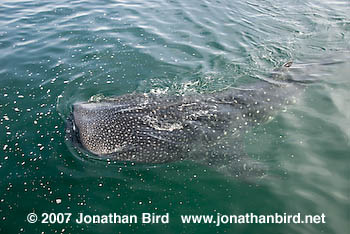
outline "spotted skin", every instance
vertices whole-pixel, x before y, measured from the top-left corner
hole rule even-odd
[[[72,114],[68,121],[66,131],[68,137],[78,149],[103,157],[118,161],[126,161],[146,163],[162,163],[186,159],[190,155],[189,151],[201,144],[204,148],[214,144],[217,140],[226,135],[239,135],[246,128],[263,123],[272,117],[274,113],[293,100],[299,88],[290,82],[282,82],[276,83],[262,81],[252,87],[246,87],[238,89],[231,89],[213,94],[198,94],[173,96],[167,95],[139,94],[129,94],[117,97],[106,98],[95,102],[82,102],[74,104]]]

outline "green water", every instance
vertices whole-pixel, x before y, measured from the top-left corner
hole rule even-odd
[[[350,40],[350,2],[346,0],[325,1],[317,0],[299,1],[295,0],[205,1],[193,0],[121,1],[6,1],[0,3],[0,232],[5,233],[260,233],[347,233],[350,229],[349,175],[350,155],[350,66],[349,62]],[[275,116],[273,120],[252,129],[244,137],[245,153],[267,166],[267,177],[251,182],[243,181],[196,162],[185,161],[151,167],[111,165],[74,156],[64,142],[64,120],[72,103],[78,100],[86,100],[94,94],[119,95],[134,92],[181,93],[192,92],[211,92],[265,78],[275,68],[288,61],[294,61],[293,78],[318,80],[308,86],[297,102]],[[159,214],[169,213],[169,224],[78,224],[71,222],[64,224],[44,224],[39,221],[33,225],[27,222],[27,213],[35,214],[69,212],[75,217],[80,212],[87,214],[105,214],[114,213],[140,216],[144,212]],[[309,224],[182,224],[180,214],[273,214],[282,214],[325,215],[326,223]]]

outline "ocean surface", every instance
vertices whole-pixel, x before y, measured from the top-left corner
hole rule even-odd
[[[46,1],[32,1],[1,0],[0,5],[0,233],[247,233],[273,234],[304,233],[346,234],[350,229],[350,46],[350,0],[268,0],[264,1],[252,0],[158,0],[144,1],[138,0]],[[289,73],[294,80],[309,81],[295,103],[274,114],[273,119],[251,128],[241,136],[242,148],[233,154],[245,154],[264,165],[266,176],[247,181],[221,172],[216,168],[190,160],[152,166],[116,163],[89,159],[72,151],[65,140],[65,123],[74,102],[87,100],[95,95],[118,96],[130,93],[181,94],[194,93],[210,93],[263,80],[269,77],[272,71],[290,61],[294,62]],[[253,213],[257,215],[282,214],[325,215],[325,223],[239,224],[183,224],[180,215],[218,215],[242,215]],[[79,214],[98,215],[113,213],[141,217],[142,213],[169,214],[169,223],[144,223],[116,224],[79,224],[73,221]],[[52,214],[52,223],[43,223],[43,213],[72,213],[72,220],[66,223],[56,223]],[[26,216],[31,213],[38,214],[37,223],[29,223]]]

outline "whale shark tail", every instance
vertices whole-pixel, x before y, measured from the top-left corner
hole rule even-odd
[[[280,67],[275,69],[270,75],[270,81],[271,79],[273,83],[276,82],[279,84],[288,83],[301,84],[299,85],[307,84],[311,84],[316,82],[316,80],[298,80],[294,79],[290,73],[291,69],[293,69],[293,62],[291,61],[289,61],[285,63]]]
[[[289,73],[289,69],[292,65],[293,63],[294,62],[290,61],[282,65],[282,66],[275,69],[273,71],[270,75],[269,78],[272,82],[283,83],[287,82],[288,83],[292,81],[292,78],[290,74]]]

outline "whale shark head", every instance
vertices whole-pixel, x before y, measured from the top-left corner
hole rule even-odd
[[[80,102],[73,105],[72,112],[67,121],[66,128],[67,139],[79,150],[102,158],[106,158],[121,161],[126,161],[146,163],[161,163],[183,159],[183,152],[185,151],[188,131],[184,130],[181,122],[170,119],[176,115],[162,106],[169,102],[163,102],[159,107],[154,103],[148,104],[150,97],[143,95],[130,95],[129,97],[113,98],[109,98],[96,102]],[[156,110],[161,116],[155,114]]]

